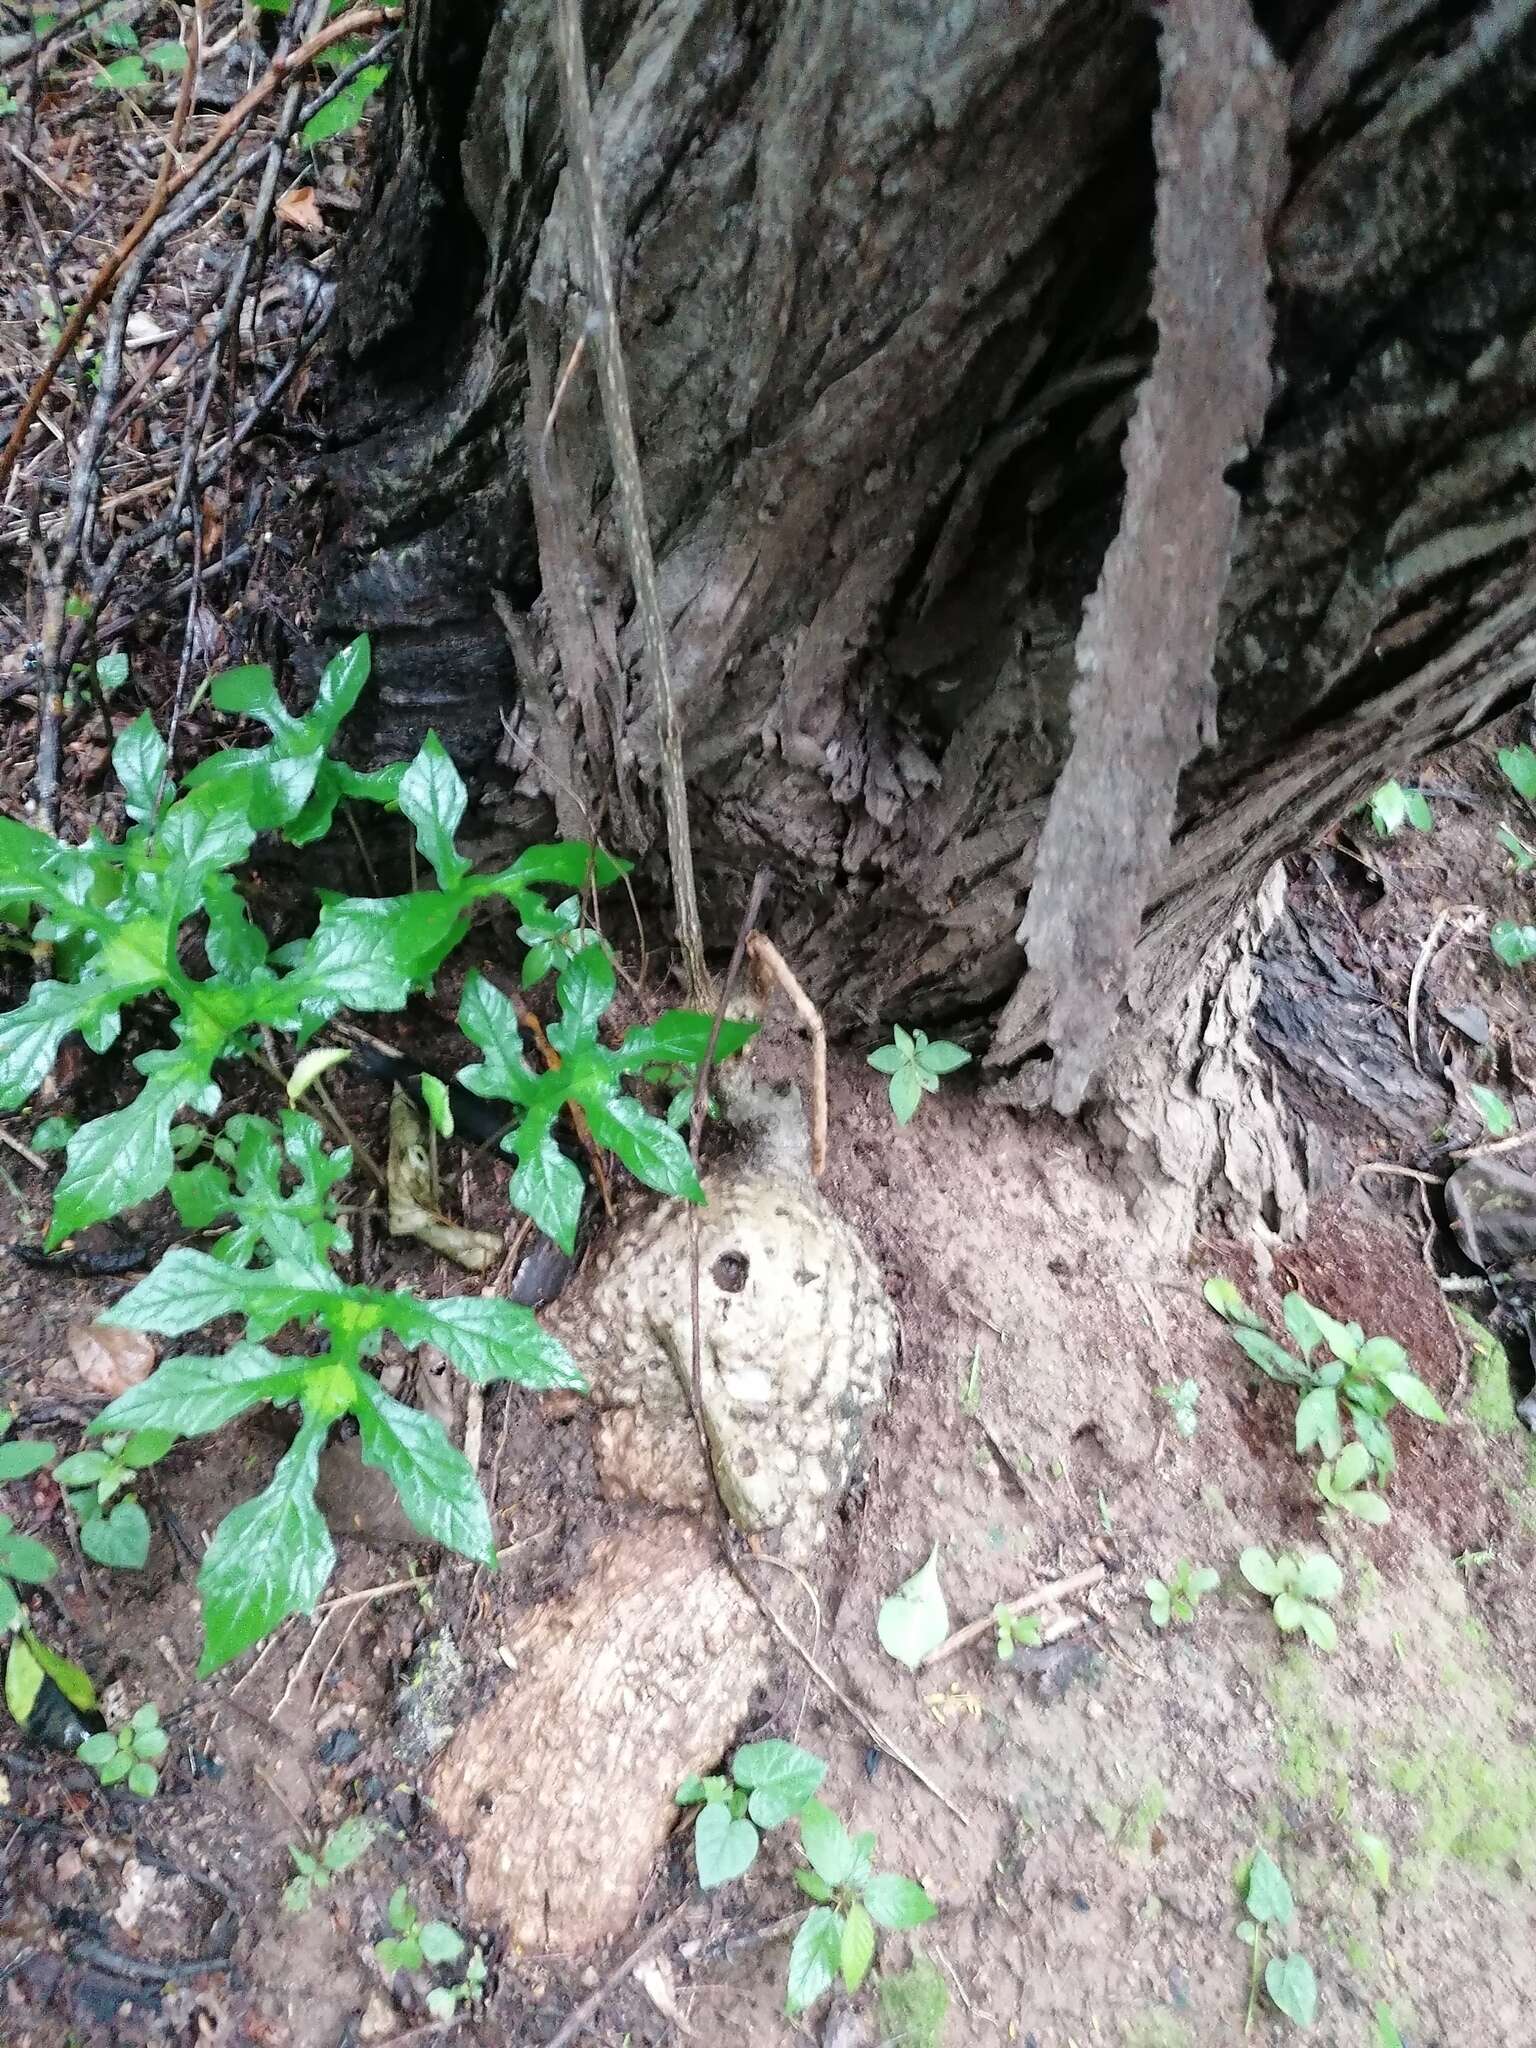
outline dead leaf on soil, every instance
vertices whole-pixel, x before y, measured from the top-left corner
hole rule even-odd
[[[310,233],[321,234],[325,233],[325,224],[317,203],[314,186],[300,186],[285,194],[277,201],[276,210],[280,218],[286,223]]]
[[[66,1334],[82,1385],[90,1392],[111,1399],[144,1381],[153,1370],[157,1359],[152,1341],[144,1333],[107,1326],[72,1324]]]

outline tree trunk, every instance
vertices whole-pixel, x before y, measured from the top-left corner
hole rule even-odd
[[[706,924],[727,939],[758,863],[775,865],[780,942],[835,1027],[941,1019],[970,1032],[1015,1100],[1037,1098],[1045,1019],[1018,941],[1046,810],[1073,740],[1074,647],[1127,491],[1122,443],[1150,361],[1158,38],[1151,18],[1110,0],[980,0],[945,8],[894,0],[589,0],[586,29],[627,366],[675,666]],[[1381,778],[1505,706],[1536,672],[1532,475],[1536,465],[1536,0],[1273,0],[1260,19],[1292,81],[1284,190],[1267,236],[1274,316],[1273,394],[1258,445],[1230,474],[1242,501],[1216,638],[1214,710],[1183,773],[1129,981],[1132,1008],[1156,1009],[1277,857],[1315,837]],[[659,853],[658,756],[591,361],[576,363],[550,431],[545,420],[587,313],[585,252],[564,157],[546,8],[519,0],[411,0],[372,210],[349,260],[336,536],[322,627],[375,634],[378,715],[393,743],[429,724],[483,760],[505,714],[507,775],[574,830],[591,814],[611,846]],[[519,615],[504,632],[493,591]]]

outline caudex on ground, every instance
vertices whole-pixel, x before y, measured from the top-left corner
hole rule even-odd
[[[98,1446],[73,1460],[78,1512],[115,1526],[123,1473],[266,1402],[294,1411],[298,1428],[268,1487],[221,1522],[198,1575],[206,1640],[199,1671],[211,1674],[296,1612],[312,1612],[331,1574],[335,1552],[314,1495],[320,1449],[343,1416],[357,1419],[364,1461],[387,1472],[414,1527],[451,1550],[494,1567],[492,1527],[475,1475],[435,1419],[392,1399],[365,1365],[389,1334],[409,1349],[431,1343],[471,1382],[583,1388],[570,1357],[523,1306],[480,1296],[441,1299],[347,1284],[334,1266],[349,1248],[336,1194],[352,1163],[307,1115],[235,1116],[214,1130],[227,1061],[267,1058],[280,1033],[300,1052],[339,1013],[395,1012],[430,986],[484,902],[511,903],[526,952],[524,985],[554,970],[558,1018],[547,1028],[554,1059],[542,1074],[524,1056],[515,1004],[482,974],[466,979],[459,1023],[483,1056],[458,1076],[469,1090],[511,1105],[502,1147],[517,1160],[510,1200],[568,1252],[574,1250],[583,1182],[554,1135],[565,1110],[650,1188],[699,1203],[704,1195],[683,1137],[628,1089],[635,1080],[675,1083],[705,1061],[713,1020],[676,1009],[608,1044],[599,1029],[616,995],[610,952],[582,915],[582,895],[618,879],[626,864],[581,841],[532,846],[507,867],[479,874],[455,843],[467,792],[447,752],[431,733],[413,760],[365,773],[334,757],[334,741],[369,674],[369,641],[360,636],[327,665],[308,713],[290,712],[265,667],[237,668],[210,686],[216,708],[267,728],[264,745],[223,749],[176,782],[165,743],[146,713],[120,734],[112,756],[130,824],[119,844],[95,829],[77,846],[0,818],[0,920],[26,927],[47,976],[0,1022],[0,1110],[15,1110],[39,1089],[71,1032],[102,1054],[118,1041],[125,1009],[140,1004],[170,1018],[171,1044],[133,1059],[143,1084],[127,1105],[70,1131],[47,1246],[168,1191],[187,1229],[225,1228],[208,1249],[173,1248],[104,1320],[174,1338],[228,1314],[243,1320],[243,1338],[217,1354],[171,1357],[90,1425]],[[321,893],[313,931],[274,949],[244,896],[237,871],[261,833],[306,847],[327,835],[342,802],[379,804],[404,816],[437,886],[388,897]],[[714,1044],[717,1059],[739,1052],[757,1027],[726,1019]],[[273,1353],[266,1341],[290,1328],[312,1347],[303,1355]],[[140,1533],[130,1514],[118,1548]]]

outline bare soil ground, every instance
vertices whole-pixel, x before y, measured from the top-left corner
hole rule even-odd
[[[962,1821],[890,1761],[791,1663],[742,1737],[782,1733],[829,1757],[828,1797],[857,1825],[878,1830],[881,1860],[922,1875],[943,1910],[911,1945],[937,1965],[950,1995],[944,2041],[1214,2048],[1242,2035],[1250,1981],[1234,1873],[1258,1841],[1282,1863],[1297,1899],[1293,1940],[1319,1977],[1318,2041],[1386,2044],[1379,2009],[1414,2048],[1457,2042],[1524,2048],[1536,1977],[1530,1934],[1536,1831],[1531,1590],[1536,1511],[1530,1438],[1468,1368],[1442,1300],[1415,1181],[1371,1175],[1318,1203],[1306,1243],[1290,1248],[1203,1242],[1183,1270],[1157,1264],[1106,1159],[1073,1130],[1000,1116],[953,1083],[901,1131],[868,1067],[849,1054],[834,1062],[829,1196],[863,1231],[902,1313],[905,1354],[867,1480],[810,1591],[785,1579],[781,1603],[848,1686],[944,1789]],[[433,1824],[412,1659],[450,1637],[465,1668],[440,1710],[458,1720],[505,1677],[497,1649],[518,1609],[573,1583],[609,1511],[596,1499],[582,1416],[549,1417],[517,1393],[490,1401],[482,1469],[510,1555],[498,1576],[345,1538],[333,1595],[421,1580],[289,1625],[267,1653],[198,1685],[194,1561],[212,1524],[270,1468],[272,1436],[235,1428],[157,1468],[150,1567],[139,1575],[65,1567],[47,1626],[129,1701],[156,1698],[174,1738],[162,1794],[145,1806],[18,1742],[6,1757],[0,2037],[12,2048],[103,2041],[340,2044],[406,2038],[421,2021],[420,1987],[387,1986],[371,1954],[394,1885],[463,1927],[461,1858]],[[681,1830],[659,1863],[632,1940],[597,1955],[512,1955],[480,1928],[492,1966],[490,2007],[468,2036],[536,2044],[658,1918],[676,1912],[656,1953],[665,2013],[633,1979],[619,1982],[579,2040],[855,2041],[928,2038],[879,1996],[793,2024],[780,2017],[786,1937],[756,1938],[793,1908],[787,1848],[773,1841],[746,1881],[701,1900]],[[1288,1285],[1401,1340],[1453,1415],[1448,1430],[1403,1419],[1387,1529],[1321,1522],[1290,1440],[1294,1396],[1249,1371],[1198,1290],[1218,1270],[1273,1312]],[[1518,904],[1490,843],[1499,803],[1487,735],[1435,768],[1478,796],[1425,837],[1360,848],[1375,869],[1339,901],[1365,939],[1384,1011],[1399,1016],[1423,941],[1444,903]],[[980,1640],[945,1665],[912,1677],[881,1655],[873,1627],[880,1600],[936,1546],[954,1622],[1098,1561],[1109,1567],[1055,1683]],[[27,1428],[72,1449],[87,1412],[64,1337],[123,1287],[10,1266],[0,1296],[3,1396]],[[1283,1641],[1235,1565],[1252,1544],[1330,1547],[1347,1574],[1336,1657]],[[1520,984],[1471,937],[1431,963],[1418,999],[1430,1006],[1477,999],[1495,1020],[1498,1074],[1522,1111],[1529,1020]],[[382,1823],[372,1850],[302,1916],[281,1911],[289,1848],[359,1811]],[[1140,1582],[1185,1556],[1223,1575],[1192,1628],[1151,1629]],[[468,1221],[504,1218],[504,1165],[471,1153],[452,1169]],[[364,1233],[375,1280],[459,1286],[420,1253]],[[47,1188],[11,1161],[6,1239],[35,1240]],[[17,1523],[60,1540],[57,1494],[44,1479],[8,1488]],[[381,1150],[386,1091],[360,1075],[342,1083],[348,1117]],[[1183,1440],[1156,1388],[1191,1376],[1200,1384],[1198,1435]],[[413,1022],[413,1042],[429,1050],[453,1004],[451,979]],[[1250,2038],[1280,2042],[1291,2029],[1260,1996]],[[769,1068],[799,1059],[783,1030],[761,1054]],[[888,1936],[879,1970],[895,1977],[909,1945]],[[1361,1846],[1363,1834],[1389,1845],[1387,1883]],[[1356,1113],[1355,1155],[1387,1156]],[[1301,867],[1292,907],[1323,915]]]

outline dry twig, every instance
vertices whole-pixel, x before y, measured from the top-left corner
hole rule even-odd
[[[1057,1604],[1102,1582],[1107,1577],[1107,1568],[1101,1562],[1061,1580],[1036,1587],[1017,1599],[1001,1603],[1015,1613],[1035,1612],[1047,1606]],[[995,1626],[994,1612],[990,1609],[986,1614],[963,1626],[923,1658],[918,1668],[926,1670],[946,1660]]]
[[[779,984],[803,1021],[811,1041],[811,1164],[813,1176],[820,1177],[826,1166],[828,1131],[827,1055],[825,1029],[819,1012],[775,947],[763,934],[754,930],[748,934],[747,947],[754,964]]]

